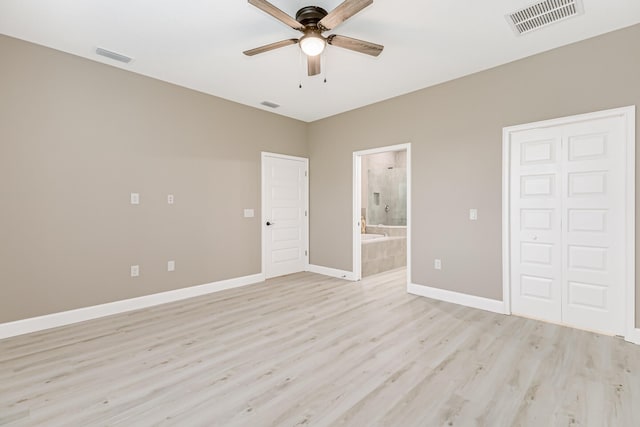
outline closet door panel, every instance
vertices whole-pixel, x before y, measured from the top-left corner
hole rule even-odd
[[[520,132],[513,135],[511,142],[511,222],[511,258],[512,312],[517,314],[554,322],[561,322],[561,235],[560,231],[561,213],[561,171],[560,167],[561,147],[561,134],[556,130],[543,129]]]
[[[620,118],[608,118],[563,126],[563,172],[562,181],[563,193],[562,228],[563,256],[562,283],[563,289],[562,304],[563,322],[572,326],[612,334],[623,334],[623,323],[624,305],[622,300],[624,280],[624,184],[624,121]]]

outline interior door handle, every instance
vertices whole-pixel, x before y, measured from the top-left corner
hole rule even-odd
[[[266,223],[267,226],[275,225],[275,223],[268,221]]]

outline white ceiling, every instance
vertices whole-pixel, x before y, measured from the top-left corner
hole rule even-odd
[[[386,49],[376,58],[331,46],[326,49],[322,75],[308,78],[298,45],[294,45],[252,57],[243,56],[242,51],[286,38],[299,37],[299,33],[242,0],[1,0],[0,5],[0,33],[46,46],[227,99],[305,121],[312,121],[406,93],[640,22],[640,0],[584,0],[585,14],[520,37],[515,36],[504,16],[536,1],[524,0],[379,0],[326,35],[335,33],[383,44]],[[343,0],[272,0],[273,4],[292,16],[302,6],[315,5],[330,11]],[[97,46],[133,57],[134,61],[127,65],[95,55]],[[265,100],[281,104],[280,108],[273,110],[259,104]]]

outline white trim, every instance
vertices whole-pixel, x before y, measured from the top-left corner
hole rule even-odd
[[[179,289],[118,301],[30,318],[6,323],[0,324],[0,339],[39,331],[125,312],[131,311],[212,293],[262,282],[266,279],[261,273],[252,275],[235,278]]]
[[[635,211],[635,166],[636,160],[635,149],[636,139],[635,128],[636,106],[624,107],[548,120],[507,127],[503,128],[502,203],[502,216],[503,289],[504,312],[511,314],[510,287],[510,250],[509,246],[510,238],[510,177],[510,137],[512,133],[525,130],[558,126],[573,123],[620,116],[625,119],[627,128],[626,145],[626,202],[625,259],[626,270],[625,279],[624,300],[627,301],[625,309],[625,340],[640,344],[640,329],[635,327]]]
[[[351,281],[357,281],[356,276],[351,272],[345,270],[341,270],[317,265],[309,264],[306,271],[307,271],[327,276],[343,279]]]
[[[457,292],[436,288],[410,283],[407,287],[407,292],[411,294],[465,306],[501,314],[505,314],[503,301],[485,298]]]
[[[303,237],[306,253],[303,271],[307,271],[310,257],[309,238],[309,219],[310,215],[309,208],[309,158],[281,154],[268,152],[261,152],[261,228],[261,273],[266,276],[266,228],[265,224],[267,220],[265,209],[266,202],[265,173],[265,158],[269,157],[288,160],[304,161],[306,174],[305,187],[305,206],[306,214],[304,224]]]
[[[353,152],[353,179],[352,183],[353,187],[352,211],[353,215],[352,219],[355,219],[352,237],[352,265],[353,275],[357,280],[361,280],[362,276],[361,254],[362,252],[361,245],[362,243],[361,236],[362,188],[362,155],[358,154],[358,152]]]
[[[636,305],[635,254],[635,242],[636,230],[635,226],[636,216],[636,212],[635,208],[636,204],[635,194],[636,188],[635,184],[636,180],[636,134],[635,132],[636,106],[629,106],[621,113],[625,116],[627,125],[626,170],[626,221],[625,225],[626,229],[626,277],[627,287],[625,296],[627,303],[625,325],[625,339],[640,345],[640,329],[636,328]]]
[[[506,128],[503,128],[503,136],[502,151],[503,153],[502,166],[502,243],[503,289],[503,296],[504,312],[509,315],[512,314],[511,308],[510,259],[511,252],[510,243],[510,147],[510,135]]]
[[[640,328],[633,328],[633,329],[626,331],[628,332],[625,338],[626,341],[639,345],[640,345]]]
[[[354,222],[352,240],[352,266],[353,276],[357,280],[361,280],[361,231],[360,227],[361,205],[362,156],[387,152],[400,151],[406,151],[407,195],[407,238],[406,242],[407,246],[407,285],[411,284],[411,279],[412,215],[412,200],[411,143],[404,143],[395,145],[357,151],[353,153],[353,179],[352,183],[353,187],[353,204],[352,211]]]
[[[635,105],[617,108],[563,117],[539,121],[505,127],[504,129],[511,133],[512,132],[534,129],[552,127],[581,122],[612,117],[622,116],[628,118],[633,118],[633,123],[635,123]]]
[[[362,156],[371,154],[375,154],[394,151],[401,151],[405,150],[410,149],[410,143],[403,143],[394,145],[375,148],[362,150],[353,153]]]
[[[406,172],[407,176],[406,180],[407,198],[407,238],[406,242],[407,260],[406,279],[408,284],[412,283],[412,206],[412,159],[411,144],[407,142],[406,147]]]

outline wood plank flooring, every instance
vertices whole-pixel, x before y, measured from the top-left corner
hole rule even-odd
[[[489,313],[406,294],[404,270],[396,270],[353,283],[309,273],[290,275],[260,284],[0,341],[0,425],[5,426],[365,426],[640,426],[640,348],[622,340],[526,319]]]

